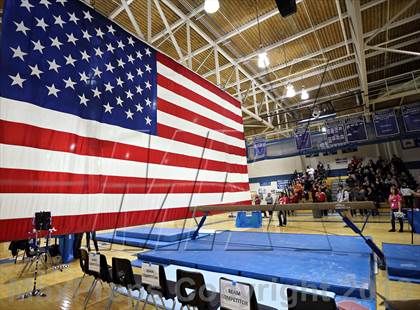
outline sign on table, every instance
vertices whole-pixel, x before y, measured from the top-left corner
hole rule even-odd
[[[89,266],[88,266],[90,271],[95,272],[100,272],[100,254],[94,253],[89,253]]]
[[[248,285],[241,283],[237,283],[233,281],[226,279],[220,278],[220,304],[222,308],[233,310],[250,310],[250,288]]]
[[[156,288],[160,288],[159,273],[159,266],[157,265],[143,262],[142,265],[142,273],[143,271],[142,277],[142,281],[143,283],[151,286]]]

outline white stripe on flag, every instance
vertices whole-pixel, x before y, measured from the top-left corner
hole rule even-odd
[[[208,149],[203,153],[203,148],[198,146],[173,140],[138,132],[120,127],[81,118],[73,115],[39,107],[30,103],[0,97],[0,119],[8,121],[26,124],[48,129],[70,133],[85,137],[93,138],[127,144],[140,147],[155,149],[160,151],[169,152],[201,158],[225,162],[232,164],[247,165],[246,157]],[[244,140],[242,141],[241,148],[245,148]]]
[[[180,167],[145,163],[126,160],[89,156],[85,156],[72,153],[53,151],[13,145],[0,144],[0,162],[2,168],[23,169],[42,171],[49,171],[81,174],[102,175],[143,178],[147,176],[149,178],[194,181],[225,182],[229,183],[248,182],[248,175],[246,174],[219,172],[219,171],[202,170]]]
[[[204,193],[194,194],[191,201],[191,194],[128,194],[124,195],[123,203],[121,208],[122,194],[74,194],[70,195],[66,194],[0,194],[0,219],[19,218],[33,217],[34,213],[40,211],[51,211],[53,216],[74,215],[131,211],[175,208],[182,207],[232,203],[240,201],[245,201],[250,199],[250,191],[243,192],[211,193]]]
[[[179,84],[202,96],[207,98],[211,101],[217,104],[223,108],[232,112],[237,115],[242,117],[241,109],[234,106],[229,102],[218,96],[209,90],[196,83],[171,69],[163,64],[157,61],[157,72],[162,75],[178,84]]]

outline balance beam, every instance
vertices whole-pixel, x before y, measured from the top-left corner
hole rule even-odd
[[[281,204],[265,205],[214,205],[191,207],[191,211],[209,212],[214,211],[227,211],[225,212],[234,211],[278,211],[309,210],[337,210],[364,209],[371,210],[376,209],[373,202],[361,201],[363,202],[349,202],[339,203],[335,202],[317,203],[302,203],[279,205]]]

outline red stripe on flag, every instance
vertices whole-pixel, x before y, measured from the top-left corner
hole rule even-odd
[[[247,173],[247,165],[229,164],[224,162],[195,157],[140,147],[109,141],[101,140],[93,138],[82,137],[74,134],[42,128],[24,124],[0,120],[0,127],[2,131],[0,138],[0,143],[15,145],[19,145],[41,149],[65,152],[91,156],[110,158],[165,165],[208,170],[235,173]]]
[[[246,155],[246,149],[230,145],[214,140],[210,139],[184,131],[162,124],[158,123],[157,126],[157,132],[160,137],[168,139],[195,145],[197,146],[204,147],[217,151],[228,153],[233,155],[244,156]]]
[[[242,140],[245,138],[243,132],[238,131],[218,122],[201,115],[179,106],[158,97],[158,110],[175,116],[210,129],[220,132],[232,137]]]
[[[189,79],[193,82],[207,89],[215,94],[221,98],[227,101],[237,108],[241,108],[240,102],[235,99],[225,92],[213,84],[203,78],[199,75],[193,72],[182,65],[176,62],[167,56],[161,53],[157,52],[156,56],[158,61],[178,73]]]
[[[74,216],[53,216],[52,221],[53,227],[57,230],[54,234],[58,235],[90,231],[98,231],[102,230],[161,222],[190,218],[193,214],[189,208],[176,208],[156,210],[148,210],[113,213],[86,214]],[[0,242],[26,239],[34,236],[27,234],[32,230],[32,218],[21,218],[19,219],[12,219],[0,220]],[[243,201],[239,202],[231,203],[228,205],[234,205],[249,204],[251,201]],[[197,211],[196,216],[200,216],[203,214]]]
[[[200,95],[185,87],[167,78],[163,74],[158,74],[157,77],[158,85],[159,85],[165,88],[198,104],[209,109],[234,121],[241,125],[242,125],[242,117],[228,110],[213,102],[205,97]]]
[[[0,193],[58,193],[81,194],[94,194],[98,193],[113,194],[142,194],[200,193],[240,192],[249,190],[249,183],[200,182],[172,180],[109,176],[103,175],[89,175],[68,173],[15,169],[0,168]]]

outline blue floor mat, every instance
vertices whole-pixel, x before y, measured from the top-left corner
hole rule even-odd
[[[151,240],[118,236],[113,233],[104,233],[97,235],[97,240],[100,241],[111,243],[121,244],[126,245],[150,249],[159,249],[163,247],[167,248],[170,246],[175,249],[178,248],[179,241],[168,242],[157,240]],[[207,234],[199,234],[198,238],[201,238],[207,236]]]
[[[383,251],[386,259],[388,275],[391,280],[414,282],[416,283],[420,282],[420,245],[411,245],[399,244],[383,243]]]
[[[151,240],[155,240],[165,242],[173,242],[185,239],[192,237],[193,233],[194,233],[195,229],[187,228],[181,229],[183,228],[174,228],[152,227],[139,227],[141,228],[136,228],[124,230],[117,230],[117,236],[122,237],[136,238],[140,239]]]
[[[317,235],[287,234],[239,232],[226,232],[211,235],[195,240],[184,241],[174,246],[162,247],[154,251],[139,253],[138,259],[165,264],[171,264],[236,275],[293,285],[314,287],[320,289],[327,289],[341,295],[348,294],[353,297],[368,296],[373,285],[370,250],[361,238],[344,236],[333,236]]]

